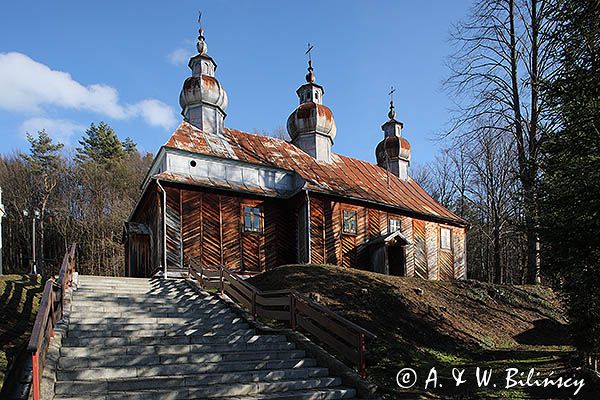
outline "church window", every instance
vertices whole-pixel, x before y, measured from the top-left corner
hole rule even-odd
[[[247,206],[243,206],[243,210],[244,218],[243,220],[244,224],[244,232],[256,232],[260,233],[262,230],[262,221],[263,217],[261,208],[259,207]]]
[[[344,234],[357,234],[357,216],[355,210],[343,210],[343,225],[342,229]]]
[[[440,230],[440,248],[446,250],[451,250],[451,229],[442,227]]]
[[[401,230],[401,220],[397,219],[389,219],[389,227],[388,229],[389,233],[393,233]]]

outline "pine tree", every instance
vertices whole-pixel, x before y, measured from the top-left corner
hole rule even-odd
[[[543,261],[549,275],[567,294],[571,325],[579,351],[600,353],[600,241],[600,136],[600,8],[596,0],[571,0],[563,3],[556,15],[560,27],[555,34],[560,44],[562,58],[559,78],[548,84],[547,96],[553,105],[559,122],[559,129],[549,134],[543,148],[544,153],[543,166],[544,173],[541,222],[543,245]]]
[[[122,159],[125,153],[124,149],[124,145],[110,126],[103,122],[100,122],[97,127],[93,122],[86,131],[83,139],[79,142],[81,147],[77,148],[77,157],[78,162],[93,161],[100,164],[105,164],[112,161]],[[131,146],[131,142],[126,145]]]
[[[124,141],[122,142],[123,152],[129,155],[136,153],[137,153],[137,147],[136,143],[129,137],[126,137]]]
[[[40,212],[40,220],[39,224],[40,230],[40,260],[38,272],[42,273],[44,264],[45,234],[45,218],[51,196],[59,182],[60,174],[64,166],[64,160],[61,151],[64,146],[62,143],[53,143],[52,138],[47,134],[45,130],[40,130],[37,137],[28,133],[27,138],[30,144],[30,155],[20,154],[21,158],[27,163],[35,192],[36,198],[34,201],[35,206]]]

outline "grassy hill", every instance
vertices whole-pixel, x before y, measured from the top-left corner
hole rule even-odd
[[[572,376],[574,351],[570,344],[563,307],[557,295],[548,287],[495,285],[474,281],[443,282],[390,276],[330,266],[316,265],[301,266],[291,265],[275,269],[250,279],[252,284],[263,290],[294,288],[378,335],[378,339],[368,344],[368,373],[371,380],[379,386],[381,394],[386,398],[457,398],[461,399],[494,398],[565,398],[573,395],[574,389],[562,390],[552,387],[503,389],[506,385],[506,368],[516,368],[527,373],[533,366],[543,379],[553,372],[553,378],[561,374]],[[416,385],[410,390],[401,390],[396,383],[396,373],[406,366],[415,369],[419,378]],[[476,367],[493,369],[493,378],[488,387],[478,387],[475,377]],[[435,367],[439,377],[437,389],[423,390],[430,368]],[[452,368],[464,368],[467,382],[456,387],[452,378]],[[587,381],[577,398],[587,398],[599,389]]]
[[[27,344],[34,323],[43,289],[41,276],[19,275],[0,275],[0,282],[0,393],[8,368],[12,367],[15,360]]]

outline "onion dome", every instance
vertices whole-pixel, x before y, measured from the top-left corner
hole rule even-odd
[[[396,136],[386,137],[376,146],[376,154],[377,162],[379,165],[383,165],[389,160],[394,160],[401,159],[410,161],[410,144],[406,139]]]
[[[299,105],[293,113],[289,117],[287,121],[287,129],[292,141],[302,134],[306,134],[315,133],[329,137],[333,141],[336,135],[336,125],[334,120],[332,111],[324,105],[312,102],[308,102]]]
[[[224,113],[228,104],[228,99],[227,94],[217,79],[212,76],[206,75],[188,77],[184,82],[179,101],[180,105],[183,109],[197,105],[208,104],[219,108]]]
[[[179,101],[182,110],[182,114],[188,122],[196,126],[204,132],[219,134],[223,127],[223,121],[226,116],[226,109],[228,105],[228,97],[226,91],[215,77],[215,73],[217,66],[216,62],[210,56],[206,54],[207,47],[202,27],[200,24],[196,47],[198,53],[190,58],[188,65],[192,71],[192,75],[185,80],[180,94]]]
[[[301,86],[296,92],[299,98],[299,105],[289,116],[287,122],[287,130],[292,141],[292,143],[311,155],[318,160],[330,162],[331,148],[337,131],[335,122],[332,111],[326,106],[322,104],[322,99],[324,92],[323,87],[315,83],[315,76],[313,72],[312,62],[309,58],[308,72],[306,76],[306,83]]]
[[[390,109],[388,113],[389,120],[381,126],[384,132],[384,136],[383,140],[379,142],[375,150],[376,159],[379,166],[386,169],[397,176],[402,179],[408,179],[408,168],[410,161],[410,143],[401,135],[403,127],[403,123],[395,119],[396,113],[392,98],[390,102]],[[391,91],[389,95],[393,94],[394,90]]]

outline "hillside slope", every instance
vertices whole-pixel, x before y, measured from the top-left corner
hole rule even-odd
[[[3,385],[8,368],[12,368],[18,357],[24,349],[28,341],[34,323],[43,289],[43,281],[40,276],[20,275],[1,275],[0,281],[0,397],[8,396]]]
[[[272,270],[250,279],[252,284],[263,290],[293,288],[311,297],[378,335],[378,339],[368,344],[368,371],[371,378],[380,388],[381,394],[388,398],[414,398],[417,388],[424,397],[466,398],[548,398],[551,393],[554,399],[573,395],[573,387],[561,392],[554,388],[513,388],[505,391],[505,368],[518,368],[526,373],[534,366],[543,378],[554,372],[553,376],[570,371],[569,364],[573,356],[573,350],[570,346],[564,311],[558,296],[547,287],[495,285],[474,281],[443,282],[390,276],[330,266],[316,265],[301,266],[291,265]],[[403,391],[396,385],[396,373],[407,366],[416,370],[420,379],[410,391]],[[495,369],[493,382],[498,385],[478,388],[474,376],[476,366]],[[425,392],[424,384],[431,367],[436,367],[442,386]],[[452,378],[453,367],[466,368],[465,377],[470,379],[456,389]],[[591,389],[587,384],[577,398],[584,398],[583,392]]]

